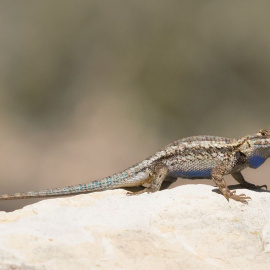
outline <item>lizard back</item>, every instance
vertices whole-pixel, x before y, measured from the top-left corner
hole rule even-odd
[[[166,157],[165,164],[168,166],[171,176],[192,179],[197,179],[201,178],[206,179],[210,179],[211,177],[212,169],[218,164],[226,159],[229,159],[233,150],[234,150],[233,143],[238,140],[223,137],[213,136],[194,136],[178,140],[168,145],[165,149],[167,158]]]

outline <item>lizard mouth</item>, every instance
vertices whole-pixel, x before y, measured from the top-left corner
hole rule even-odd
[[[270,139],[266,139],[262,140],[259,141],[255,142],[254,141],[254,145],[259,146],[270,146]]]

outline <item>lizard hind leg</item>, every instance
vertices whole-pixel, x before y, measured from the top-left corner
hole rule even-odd
[[[166,165],[161,163],[159,163],[155,165],[153,170],[150,176],[148,181],[150,184],[150,186],[140,191],[136,192],[128,192],[127,195],[138,195],[146,192],[148,193],[152,193],[158,191],[160,188],[162,183],[168,174],[168,169]]]

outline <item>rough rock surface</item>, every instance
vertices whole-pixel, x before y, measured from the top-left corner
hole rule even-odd
[[[0,212],[0,269],[140,269],[269,269],[270,261],[270,193],[245,190],[237,190],[238,195],[243,192],[252,197],[248,205],[233,201],[227,202],[212,186],[200,185],[188,185],[151,194],[143,194],[139,196],[126,196],[124,190],[107,191],[70,197],[46,200],[26,207],[11,213]]]

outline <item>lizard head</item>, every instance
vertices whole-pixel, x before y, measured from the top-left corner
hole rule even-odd
[[[241,145],[239,149],[239,150],[247,156],[249,163],[250,167],[255,168],[259,167],[269,156],[270,158],[270,131],[264,129],[259,131],[259,132],[249,136],[245,137],[244,141]]]
[[[266,149],[270,150],[270,131],[265,129],[262,129],[257,133],[251,136],[250,140],[250,144],[254,146],[254,148],[265,149]]]

